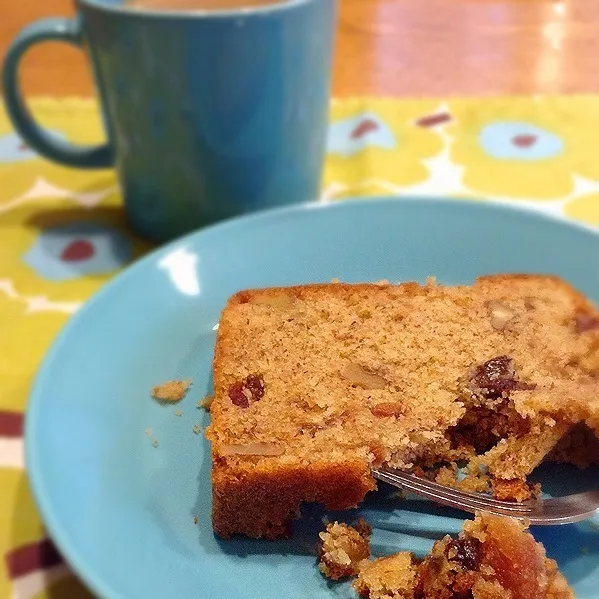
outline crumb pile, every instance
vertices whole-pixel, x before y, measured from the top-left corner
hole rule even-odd
[[[513,519],[478,513],[474,521],[466,521],[463,530],[456,540],[448,536],[435,543],[430,554],[421,562],[417,562],[410,553],[404,552],[370,561],[362,559],[357,568],[357,578],[352,584],[360,596],[369,599],[457,599],[469,597],[475,599],[574,599],[574,594],[558,569],[555,561],[547,557],[543,546],[535,541],[524,525]],[[347,538],[358,535],[358,531],[344,524],[334,523],[337,530],[336,546],[342,546],[349,541],[341,537],[343,532]],[[330,566],[323,569],[321,560],[320,569],[327,576]],[[346,576],[356,575],[351,570]]]
[[[597,461],[597,444],[583,443],[599,430],[599,314],[584,297],[558,278],[528,275],[499,275],[481,278],[472,286],[449,287],[432,284],[321,285],[239,292],[229,301],[220,321],[214,364],[215,397],[211,405],[212,423],[206,434],[212,443],[213,523],[216,532],[225,537],[235,533],[271,538],[288,533],[290,521],[298,515],[301,502],[318,501],[335,510],[356,506],[376,486],[369,469],[383,465],[405,469],[445,466],[440,479],[450,481],[457,460],[468,461],[471,490],[493,489],[498,496],[518,500],[532,496],[525,477],[547,456],[581,464]]]

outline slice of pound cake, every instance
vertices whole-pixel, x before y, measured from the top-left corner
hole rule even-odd
[[[599,432],[599,313],[586,298],[557,277],[527,275],[498,275],[481,278],[472,286],[449,287],[433,284],[332,284],[245,291],[232,296],[221,317],[214,361],[214,400],[211,406],[212,422],[207,434],[212,443],[213,527],[219,535],[227,537],[235,533],[271,538],[286,534],[302,502],[319,502],[331,509],[355,507],[376,484],[370,473],[371,467],[384,465],[405,469],[426,469],[466,459],[470,471],[490,476],[493,489],[504,498],[525,499],[526,477],[555,447],[558,459],[577,463],[596,462],[597,451],[587,457],[579,440]]]

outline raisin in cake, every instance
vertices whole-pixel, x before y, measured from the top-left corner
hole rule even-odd
[[[404,552],[362,563],[354,587],[360,596],[371,599],[574,599],[574,594],[559,571],[555,561],[547,557],[543,545],[535,541],[524,525],[514,519],[483,514],[478,514],[474,521],[466,521],[464,529],[456,540],[448,536],[435,543],[430,554],[420,563],[416,562],[410,553]]]
[[[502,496],[521,497],[527,475],[555,448],[559,460],[568,460],[568,447],[577,446],[576,439],[564,441],[575,424],[593,438],[599,429],[599,314],[586,298],[556,277],[525,275],[497,275],[479,279],[473,286],[448,287],[434,284],[332,284],[245,291],[232,296],[221,317],[214,361],[214,398],[208,437],[212,443],[213,527],[224,538],[236,533],[271,538],[287,533],[303,502],[319,502],[333,510],[355,506],[376,486],[369,469],[382,465],[406,469],[468,460],[470,469],[487,472]],[[581,464],[580,454],[571,459]]]

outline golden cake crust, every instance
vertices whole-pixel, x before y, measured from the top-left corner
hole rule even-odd
[[[224,463],[214,463],[212,473],[213,497],[213,527],[215,532],[225,539],[236,533],[242,533],[248,536],[272,539],[290,534],[290,522],[299,516],[299,508],[302,502],[318,502],[333,510],[357,506],[368,492],[376,487],[363,460],[346,461],[341,463],[314,462],[304,467],[293,465],[283,466],[265,459],[259,464],[231,467]]]

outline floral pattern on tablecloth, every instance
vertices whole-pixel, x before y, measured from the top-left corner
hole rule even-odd
[[[151,248],[127,231],[114,172],[66,169],[38,157],[13,131],[4,112],[0,111],[0,554],[0,599],[76,599],[90,595],[74,578],[47,536],[34,504],[25,474],[22,447],[23,413],[35,371],[58,331],[83,302],[124,266]],[[599,227],[599,96],[504,98],[437,100],[402,100],[363,98],[334,100],[321,202],[329,202],[352,196],[437,196],[513,202]],[[41,122],[57,137],[83,143],[98,141],[103,136],[95,102],[76,100],[36,100],[31,103]]]

